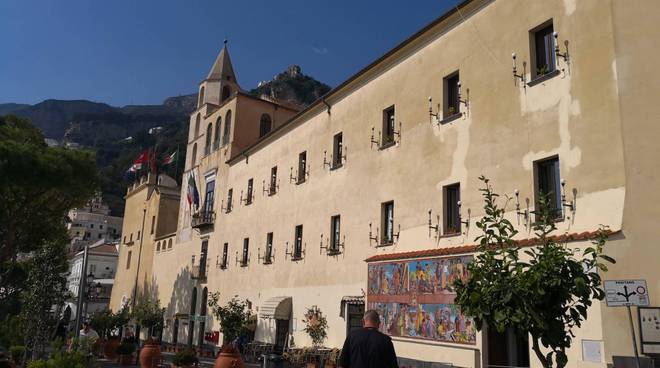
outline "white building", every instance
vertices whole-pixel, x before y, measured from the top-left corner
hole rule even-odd
[[[121,233],[123,217],[111,216],[109,207],[103,203],[100,192],[85,207],[77,208],[70,210],[68,214],[70,221],[67,225],[69,235],[71,239],[71,252],[74,253],[83,249],[86,244],[91,244],[101,239],[112,241],[119,239]]]

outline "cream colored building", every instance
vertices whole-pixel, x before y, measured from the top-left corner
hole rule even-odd
[[[302,328],[306,308],[317,304],[329,321],[327,346],[340,347],[368,291],[368,266],[398,260],[441,259],[469,255],[479,232],[474,223],[482,214],[479,175],[488,176],[499,194],[518,195],[519,210],[510,204],[508,216],[516,224],[521,240],[533,237],[525,211],[532,211],[538,191],[554,191],[560,214],[557,233],[573,236],[570,246],[579,249],[589,245],[589,236],[603,223],[614,232],[605,250],[618,261],[603,278],[608,279],[646,279],[652,306],[660,299],[660,273],[657,268],[660,209],[660,176],[657,171],[660,107],[660,85],[654,65],[660,54],[652,45],[660,34],[658,1],[577,0],[469,0],[458,5],[300,112],[281,103],[248,96],[240,90],[225,46],[200,88],[199,108],[191,116],[184,184],[192,174],[199,191],[199,206],[189,205],[183,184],[174,248],[143,256],[144,270],[151,268],[152,291],[167,308],[164,341],[203,344],[204,333],[220,329],[204,306],[209,292],[219,291],[224,303],[235,295],[248,300],[259,319],[255,339],[282,345],[288,333],[298,347],[312,345]],[[460,367],[517,366],[539,366],[526,342],[480,332],[470,344],[393,336],[397,355],[419,361],[452,363]],[[606,367],[617,356],[633,356],[626,309],[608,307],[602,302],[594,305],[568,352],[570,367]],[[124,234],[142,218],[129,218],[128,199]]]

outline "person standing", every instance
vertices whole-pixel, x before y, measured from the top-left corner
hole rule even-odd
[[[380,318],[378,314],[375,310],[369,310],[364,314],[363,323],[363,328],[352,331],[345,340],[339,361],[339,367],[346,368],[399,368],[396,355],[391,338],[378,330],[380,326]]]

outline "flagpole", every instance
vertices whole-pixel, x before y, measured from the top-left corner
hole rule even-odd
[[[178,174],[178,170],[179,152],[179,144],[177,144],[177,147],[175,159],[176,160],[175,165],[175,178],[174,176],[175,182],[179,183],[177,178]],[[182,180],[182,182],[181,186],[183,183],[183,177]]]

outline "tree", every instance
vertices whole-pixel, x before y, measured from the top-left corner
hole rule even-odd
[[[247,308],[247,304],[245,301],[241,301],[234,297],[224,306],[220,305],[220,292],[214,292],[209,295],[208,305],[211,309],[211,312],[218,321],[220,325],[221,332],[223,333],[223,345],[232,342],[238,338],[246,325],[249,321],[251,316],[251,311]]]
[[[322,313],[318,306],[314,305],[307,309],[306,314],[305,312],[303,323],[305,323],[304,331],[311,337],[314,347],[320,347],[323,343],[327,337],[327,330],[328,326],[326,317]]]
[[[57,321],[59,316],[53,311],[53,307],[62,305],[66,299],[68,293],[65,275],[68,269],[64,242],[59,242],[42,248],[34,252],[28,263],[29,271],[24,289],[21,294],[22,308],[20,317],[25,334],[25,347],[32,352],[32,357],[37,358],[43,355],[46,345],[50,338],[50,332]]]
[[[506,204],[502,207],[497,205],[498,196],[489,184],[489,180],[482,176],[485,215],[476,225],[484,233],[478,237],[478,254],[468,266],[470,279],[464,282],[460,279],[455,282],[457,294],[455,302],[463,313],[474,318],[476,327],[481,330],[485,324],[501,333],[510,327],[518,334],[531,335],[533,352],[544,367],[552,367],[554,361],[557,367],[564,367],[567,363],[566,349],[571,346],[574,328],[579,327],[587,317],[587,311],[593,300],[602,300],[605,296],[598,271],[608,271],[604,262],[615,263],[613,259],[602,253],[609,232],[604,226],[599,229],[591,247],[587,247],[580,255],[564,244],[558,243],[551,234],[555,229],[556,211],[551,208],[548,197],[542,193],[532,226],[536,237],[536,246],[524,250],[525,258],[521,259],[521,249],[513,239],[517,232],[511,223],[505,218]],[[544,354],[541,345],[550,352]]]
[[[0,285],[0,310],[8,314],[7,309],[22,290],[27,276],[23,256],[64,240],[68,241],[65,224],[67,211],[75,207],[83,205],[92,197],[97,187],[97,176],[93,153],[88,151],[49,147],[45,144],[43,135],[29,121],[12,116],[0,117],[0,204]]]
[[[138,300],[132,312],[132,316],[140,326],[148,327],[149,336],[153,336],[154,330],[162,328],[163,316],[165,312],[165,308],[161,308],[159,300],[145,296]]]

